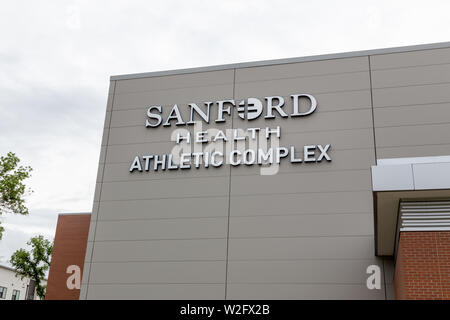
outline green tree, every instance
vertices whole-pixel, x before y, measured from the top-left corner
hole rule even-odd
[[[44,280],[46,272],[49,268],[50,264],[50,259],[53,248],[53,244],[41,235],[29,239],[31,240],[26,243],[31,247],[31,252],[24,249],[16,250],[9,261],[14,268],[17,276],[21,278],[27,277],[34,280],[37,294],[42,300],[45,296],[46,286],[42,284],[42,280]]]
[[[0,215],[3,213],[10,213],[27,215],[29,212],[25,204],[24,196],[26,193],[26,187],[23,181],[30,177],[30,173],[33,169],[28,166],[24,167],[19,165],[20,160],[14,153],[10,152],[5,156],[0,156]],[[0,240],[1,240],[4,229],[0,224]]]

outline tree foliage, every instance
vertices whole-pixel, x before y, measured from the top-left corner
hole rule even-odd
[[[27,192],[26,187],[23,181],[30,177],[31,167],[27,166],[19,166],[20,159],[13,153],[9,152],[6,156],[0,156],[0,215],[3,213],[11,213],[27,215],[29,212],[25,204],[24,196]],[[0,226],[0,238],[1,240],[4,228]]]
[[[53,244],[41,235],[29,239],[31,240],[26,243],[31,247],[31,251],[29,251],[22,249],[15,251],[10,260],[11,265],[16,269],[16,276],[22,278],[27,277],[34,280],[36,288],[37,294],[42,300],[45,296],[45,292],[46,286],[41,283],[45,278],[46,271],[49,269],[50,263],[50,259],[53,249]]]

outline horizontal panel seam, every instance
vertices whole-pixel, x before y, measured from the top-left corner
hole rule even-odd
[[[317,114],[334,113],[345,112],[362,111],[370,109],[370,108],[369,104],[368,106],[352,108],[345,109],[331,110],[326,110],[324,111],[318,110],[314,113]],[[115,125],[110,127],[113,128],[127,128],[140,127],[144,127],[146,122],[142,121],[142,124],[124,125]],[[241,120],[243,124],[244,123],[248,123],[238,117],[234,117],[233,119]],[[181,126],[176,129],[183,128],[194,128],[191,126],[187,126],[181,127]],[[144,109],[143,110],[143,117],[145,121],[145,119],[146,113]],[[215,127],[213,128],[206,128],[209,129],[218,129]],[[214,123],[212,124],[208,124],[210,125],[214,125]],[[222,129],[227,129],[228,127],[224,128]],[[143,107],[146,108],[148,107]]]
[[[416,147],[434,146],[445,146],[450,145],[450,141],[449,143],[427,144],[422,144],[406,145],[402,144],[404,145],[385,146],[377,146],[377,149],[398,148]],[[450,149],[449,152],[450,154]],[[448,155],[447,153],[446,155]]]
[[[335,72],[320,74],[311,74],[303,76],[298,76],[274,78],[267,79],[261,80],[250,80],[236,81],[236,84],[254,83],[261,82],[283,80],[306,79],[323,77],[339,75],[343,75],[359,73],[365,73],[369,70],[366,68],[362,68],[361,70],[349,71]],[[202,85],[188,86],[174,87],[151,90],[126,91],[121,91],[119,85],[117,95],[130,94],[136,93],[147,92],[157,92],[175,90],[183,89],[204,88],[220,86],[233,85],[233,80],[224,82],[217,83],[213,85],[209,84]]]
[[[136,111],[138,110],[143,111],[144,116],[145,114],[146,109],[151,105],[149,104],[144,105],[146,106],[135,107],[123,109],[114,110],[115,115],[116,114],[121,112]],[[172,108],[175,103],[173,104],[161,104],[162,107]],[[189,102],[185,103],[176,103],[179,107],[185,105],[187,106],[188,103],[192,103],[193,102]],[[347,92],[354,92],[371,91],[368,89],[366,90],[352,90]],[[233,115],[233,118],[238,119],[240,119],[238,115]],[[325,93],[321,93],[324,95],[328,94],[326,91]],[[338,92],[341,93],[345,93],[348,91],[343,91],[345,92]],[[353,110],[351,109],[342,109],[345,110]],[[319,110],[316,112],[325,112],[323,111],[319,111]],[[113,111],[106,111],[111,113]],[[287,94],[283,96],[287,97]],[[333,93],[335,92],[330,92]],[[240,99],[235,99],[238,100]],[[121,105],[124,106],[126,105]]]
[[[307,90],[309,94],[316,95],[320,94],[324,94],[341,93],[339,94],[350,92],[356,92],[369,91],[371,87],[366,87],[368,88],[355,89],[351,90],[347,89],[343,90],[327,91],[319,91],[315,92],[311,90]],[[131,108],[129,108],[123,109],[124,104],[118,104],[118,105],[114,111],[123,111],[143,108],[141,107],[137,107],[131,106]],[[192,103],[194,101],[186,101],[188,102],[180,101],[182,102],[178,101],[173,103],[182,104]]]
[[[184,239],[161,239],[139,240],[107,240],[99,241],[104,243],[109,242],[144,242],[157,240],[168,241],[175,241],[173,242],[182,241],[199,241],[222,240],[226,240],[226,237],[220,237],[218,238],[206,238]],[[336,235],[338,236],[296,236],[276,237],[272,237],[269,239],[301,239],[310,238],[311,240],[317,238],[363,238],[372,239],[373,235],[354,235],[342,236]],[[264,237],[256,237],[248,239],[246,238],[243,239],[234,237],[233,240],[262,240],[267,239]],[[93,245],[95,241],[88,241],[88,245]]]
[[[325,285],[351,285],[355,286],[364,285],[367,289],[366,280],[367,275],[362,275],[361,277],[365,279],[363,280],[358,280],[346,282],[332,282],[328,281],[320,282],[309,282],[307,281],[303,282],[289,281],[282,282],[278,281],[270,282],[257,281],[253,282],[236,281],[234,282],[232,281],[228,281],[228,284],[233,285],[233,284],[258,285],[316,285],[320,284]]]
[[[412,69],[417,68],[433,66],[449,65],[450,67],[450,61],[448,62],[438,63],[424,64],[416,65],[418,64],[401,66],[391,67],[387,67],[383,68],[383,67],[376,68],[372,67],[372,71],[376,71],[393,70]]]
[[[163,181],[174,180],[199,179],[222,178],[230,176],[224,173],[223,175],[204,176],[182,177],[164,177],[152,179],[118,180],[113,180],[98,182],[96,183],[110,183],[133,182],[158,181],[165,180]],[[340,172],[344,172],[361,171],[370,170],[371,164],[367,164],[367,168],[347,169],[334,169],[324,170],[314,169],[308,172],[297,172],[293,170],[285,172],[279,172],[274,175],[263,175],[268,177],[281,175],[304,174],[321,173],[325,172],[330,173]],[[248,173],[240,174],[234,174],[230,174],[235,177],[246,177],[263,176],[259,173],[255,173],[247,174]],[[144,172],[141,174],[156,174],[152,172],[153,173],[148,173]],[[271,167],[259,167],[262,169]],[[309,164],[302,163],[304,166]],[[300,163],[296,166],[301,165]]]
[[[94,282],[91,280],[88,284],[89,286],[98,285],[138,285],[159,284],[164,284],[181,285],[185,284],[186,285],[223,285],[226,283],[222,282],[147,282],[143,281],[139,282],[119,282],[115,283],[111,282]]]
[[[360,282],[297,282],[291,282],[293,281],[285,282],[227,282],[232,285],[240,284],[253,285],[272,285],[276,284],[285,285],[337,285],[360,286],[364,286],[367,290],[366,284],[366,280]],[[111,282],[94,282],[91,280],[88,285],[89,286],[114,285],[225,285],[225,282],[119,282],[115,283]]]
[[[450,105],[450,100],[448,101],[443,102],[425,103],[414,104],[396,105],[379,106],[375,107],[374,105],[374,109],[379,109],[380,113],[384,109],[408,108],[415,107],[429,106],[429,108],[431,108],[435,106],[448,105]],[[425,108],[422,110],[426,110]]]
[[[438,82],[428,83],[409,85],[400,85],[394,86],[378,87],[374,87],[373,89],[374,91],[379,90],[389,89],[398,88],[417,87],[424,87],[437,85],[450,84],[450,81],[447,81],[443,82]]]
[[[450,100],[445,100],[447,101],[439,102],[420,103],[409,104],[391,105],[382,105],[374,106],[374,109],[379,109],[403,107],[409,107],[422,106],[439,105],[446,104],[450,104]]]
[[[362,212],[359,211],[355,212],[341,212],[335,213],[337,212],[321,213],[308,213],[286,214],[269,214],[255,215],[257,214],[251,215],[234,215],[232,214],[230,218],[235,218],[268,217],[288,217],[316,215],[329,215],[352,214],[356,214],[360,215],[367,214],[372,214],[372,212]],[[144,218],[117,219],[98,219],[97,222],[104,221],[106,222],[111,221],[135,221],[158,220],[167,220],[190,219],[207,219],[222,218],[226,218],[229,216],[225,215],[223,216],[208,216],[186,217],[166,217]]]
[[[431,126],[446,125],[450,125],[450,121],[446,121],[444,122],[440,122],[421,124],[412,124],[396,125],[384,126],[380,126],[376,125],[375,128],[388,128],[407,127],[424,127]]]
[[[285,258],[263,258],[257,259],[227,259],[231,262],[285,262],[308,261],[373,261],[374,259],[369,256],[365,258],[291,258],[293,259]],[[106,264],[115,263],[119,264],[124,263],[159,263],[159,264],[175,262],[178,263],[207,262],[225,262],[225,259],[189,259],[185,260],[181,259],[175,260],[125,260],[121,261],[111,260],[104,260],[90,261],[94,264]]]
[[[258,83],[282,80],[289,80],[304,79],[317,78],[331,76],[345,75],[356,74],[366,75],[369,70],[367,66],[366,68],[360,70],[339,72],[335,72],[323,74],[319,74],[300,76],[285,77],[277,78],[264,79],[258,80],[259,79],[249,80],[244,80],[242,81],[236,80],[236,84]]]
[[[343,235],[335,234],[330,235],[317,235],[313,236],[309,235],[283,236],[266,236],[242,237],[230,236],[229,238],[230,240],[235,239],[251,240],[252,239],[282,239],[305,238],[337,238],[341,237],[345,238],[352,237],[364,237],[369,236],[373,237],[373,234],[347,234]],[[138,241],[155,241],[178,240],[201,240],[206,239],[204,240],[215,239],[226,239],[226,237],[204,237],[202,238],[164,238],[142,239],[108,239],[102,240],[96,239],[95,242],[117,242]]]
[[[198,199],[207,198],[228,198],[228,196],[222,195],[212,195],[208,196],[204,195],[194,195],[192,196],[182,196],[166,197],[146,198],[124,199],[112,199],[96,201],[102,203],[102,202],[125,201],[136,201],[147,200],[168,199],[195,199],[200,198]],[[372,189],[355,189],[351,190],[344,190],[326,191],[294,192],[272,193],[274,195],[290,195],[311,194],[327,194],[338,193],[365,192],[369,191],[372,192]],[[268,193],[253,193],[255,194],[235,195],[232,196],[236,197],[260,196],[258,195],[264,196]]]
[[[233,80],[230,80],[230,82],[224,82],[213,84],[209,84],[194,86],[190,86],[174,87],[162,89],[150,90],[128,91],[115,93],[115,96],[120,96],[137,94],[144,93],[151,93],[164,92],[177,90],[186,89],[198,89],[203,88],[207,89],[208,88],[223,87],[228,86],[232,89],[233,84]]]
[[[317,130],[299,131],[289,131],[283,130],[283,131],[286,135],[297,134],[313,133],[330,132],[336,132],[349,131],[362,130],[373,129],[372,125],[365,127],[359,127],[340,129],[335,129],[325,130],[321,129]],[[154,141],[142,142],[122,143],[108,144],[107,147],[111,146],[130,145],[148,144],[160,142],[162,143],[167,142],[168,144],[170,143],[174,143],[177,141],[169,140],[165,140],[163,141]],[[235,129],[240,129],[238,128],[232,128]]]

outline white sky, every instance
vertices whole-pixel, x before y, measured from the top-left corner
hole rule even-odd
[[[0,8],[0,155],[12,150],[22,159],[22,163],[34,167],[33,176],[27,183],[35,192],[27,198],[30,216],[1,216],[6,232],[0,243],[0,263],[4,264],[15,250],[23,246],[32,235],[41,234],[53,239],[56,224],[57,214],[61,212],[91,212],[108,85],[110,75],[164,70],[259,60],[282,58],[438,42],[450,41],[450,1],[382,1],[315,1],[259,0],[119,1],[25,1],[15,0],[3,2]]]

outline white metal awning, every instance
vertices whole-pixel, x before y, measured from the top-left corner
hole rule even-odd
[[[397,234],[401,231],[450,230],[450,156],[385,159],[377,159],[377,166],[372,166],[372,189],[374,193],[375,227],[376,254],[381,256],[394,254]]]

